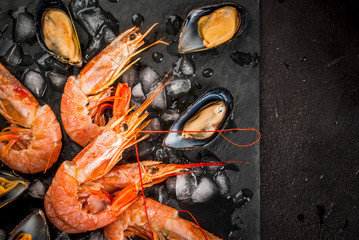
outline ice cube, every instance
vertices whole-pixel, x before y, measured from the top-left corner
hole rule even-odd
[[[27,54],[24,54],[22,60],[20,64],[22,66],[29,66],[33,64],[34,62],[34,61],[33,57]]]
[[[181,175],[177,175],[176,178],[176,198],[179,200],[185,200],[191,197],[194,193],[197,187],[197,181],[196,177],[192,174],[185,174]]]
[[[45,92],[47,86],[45,80],[39,71],[33,70],[29,70],[24,73],[23,81],[25,86],[34,94],[38,97],[42,97]]]
[[[136,64],[135,64],[132,66],[126,71],[122,74],[120,82],[121,81],[123,83],[127,83],[128,85],[128,86],[132,88],[135,84],[137,81],[138,83],[139,75],[139,66]]]
[[[8,51],[14,44],[12,41],[6,38],[1,38],[0,41],[0,56],[4,56]]]
[[[0,240],[5,240],[6,238],[7,233],[2,229],[0,229]]]
[[[52,69],[56,69],[64,73],[66,73],[68,71],[69,67],[70,66],[66,64],[61,62],[58,60],[52,57],[51,57],[44,59],[45,64]]]
[[[160,77],[158,73],[150,67],[148,66],[144,67],[143,67],[140,72],[139,77],[142,84],[143,89],[146,94],[149,92],[152,85],[159,80]]]
[[[162,130],[160,122],[158,118],[152,118],[150,123],[143,129],[146,131],[160,131]],[[149,136],[154,136],[157,135],[153,133]]]
[[[35,25],[34,18],[31,14],[27,12],[23,12],[18,14],[16,19],[15,20],[14,28],[13,33],[14,41],[18,43],[24,43],[24,42],[32,44],[35,43],[36,39],[36,30]]]
[[[166,204],[169,198],[169,194],[163,185],[159,186],[160,185],[154,185],[156,186],[152,186],[149,190],[150,196],[154,199],[163,204]]]
[[[106,45],[110,44],[116,37],[116,36],[112,30],[107,26],[104,26],[101,32],[102,36],[103,34],[104,41]]]
[[[162,119],[160,120],[167,122],[172,121],[176,121],[179,117],[180,116],[179,111],[178,109],[169,109],[167,110],[162,114],[160,118]]]
[[[48,186],[44,183],[39,180],[35,180],[28,189],[27,191],[31,197],[36,198],[43,199],[46,193]]]
[[[213,197],[218,193],[218,187],[212,179],[205,177],[200,180],[198,185],[197,187],[191,196],[191,198],[192,202],[197,203],[201,203],[205,202],[209,200]]]
[[[239,208],[247,203],[252,199],[254,195],[251,190],[247,189],[242,189],[234,196],[233,201],[235,206]]]
[[[139,83],[133,87],[132,90],[132,97],[133,97],[142,101],[145,100],[145,96],[142,89],[141,83]]]
[[[98,35],[94,37],[93,37],[89,43],[83,54],[85,63],[86,62],[88,62],[94,57],[98,54],[104,49],[106,45],[105,44],[103,35]]]
[[[206,163],[215,162],[221,162],[221,160],[213,153],[209,151],[205,150],[201,152],[201,157],[199,161],[200,162]],[[204,167],[208,175],[213,176],[219,171],[225,167],[222,165],[216,165],[214,166],[208,166]]]
[[[50,80],[54,87],[55,87],[59,90],[63,90],[67,81],[68,77],[67,75],[64,75],[60,73],[56,70],[50,70],[52,71],[47,71],[45,74],[48,79]]]
[[[197,177],[199,177],[203,176],[205,172],[202,167],[197,167],[192,169],[193,174]]]
[[[36,63],[39,67],[43,68],[47,68],[48,67],[45,62],[46,59],[50,57],[51,56],[47,53],[43,53],[44,54],[40,55],[42,53],[38,53],[36,54],[35,55]],[[36,57],[39,56],[38,58]]]
[[[55,240],[71,240],[68,234],[69,233],[63,232],[61,232],[56,238]]]
[[[230,187],[230,181],[225,172],[223,171],[218,171],[214,177],[214,180],[218,186],[219,187],[219,191],[222,196],[224,196],[229,193]]]
[[[98,230],[91,232],[89,238],[89,240],[102,240],[106,239],[104,238],[102,230]]]
[[[168,95],[172,96],[172,97],[180,94],[188,92],[191,88],[191,81],[188,79],[177,79],[172,81],[167,84],[166,88]]]
[[[75,0],[70,2],[70,10],[74,18],[84,29],[87,33],[94,37],[99,33],[102,27],[107,26],[117,35],[118,33],[118,22],[110,12],[107,12],[100,7],[97,0],[86,1],[82,0]]]
[[[177,182],[176,176],[174,177],[170,177],[166,179],[166,184],[165,184],[167,189],[169,193],[175,195],[176,193],[176,180]]]
[[[169,159],[169,149],[167,148],[161,148],[157,149],[155,153],[156,159],[157,161],[161,161],[162,162],[167,160],[165,159]]]
[[[170,35],[176,35],[179,30],[180,30],[183,23],[183,19],[176,15],[172,15],[168,17],[166,21],[166,32]]]
[[[167,108],[166,92],[165,89],[162,89],[160,93],[158,93],[158,94],[151,103],[150,106],[155,109],[163,110]],[[163,86],[163,83],[157,82],[155,83],[153,83],[150,89],[150,91],[147,95],[147,99],[149,97],[154,90],[158,90],[160,88],[159,85]]]
[[[189,57],[185,56],[183,56],[181,60],[179,69],[182,74],[186,76],[193,76],[195,73],[196,68],[195,67],[195,63]]]
[[[23,55],[23,51],[20,45],[16,44],[14,44],[7,52],[5,56],[5,62],[10,65],[15,66],[19,65],[21,63]]]

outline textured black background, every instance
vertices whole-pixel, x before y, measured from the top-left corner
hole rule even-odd
[[[261,233],[262,239],[359,239],[359,162],[358,158],[359,114],[359,27],[358,23],[359,11],[359,1],[288,0],[261,1],[261,127],[263,135],[261,146]]]

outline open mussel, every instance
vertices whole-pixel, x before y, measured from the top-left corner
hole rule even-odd
[[[234,100],[232,95],[226,88],[217,88],[210,90],[197,99],[178,119],[172,126],[170,130],[171,131],[165,138],[163,144],[167,147],[178,149],[193,149],[206,146],[211,143],[220,134],[217,132],[204,132],[207,131],[212,131],[219,130],[224,128],[233,111],[234,105]]]
[[[20,223],[10,234],[10,236],[8,240],[49,240],[50,238],[48,227],[45,215],[42,210],[38,209],[33,212],[29,215],[23,220]]]
[[[186,53],[205,50],[217,47],[241,35],[248,25],[249,18],[247,10],[242,6],[236,3],[220,3],[222,4],[210,5],[195,9],[189,13],[182,27],[178,47],[178,51],[181,53]]]
[[[79,67],[81,67],[83,62],[81,48],[76,30],[70,13],[68,9],[62,1],[63,0],[41,0],[37,7],[36,16],[36,26],[38,42],[44,50],[62,62]]]
[[[22,194],[29,186],[29,182],[26,180],[17,175],[1,171],[0,172],[0,208],[4,206],[14,200]]]

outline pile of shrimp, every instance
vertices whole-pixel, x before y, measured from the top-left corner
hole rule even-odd
[[[160,43],[167,44],[160,40],[144,48],[136,50],[144,44],[143,39],[152,29],[154,25],[144,34],[137,33],[138,28],[131,28],[120,35],[82,69],[78,76],[70,76],[67,81],[61,103],[61,116],[65,131],[73,140],[84,148],[72,161],[64,161],[59,167],[45,196],[44,205],[47,217],[56,228],[67,233],[79,233],[104,228],[105,238],[113,240],[121,240],[127,237],[136,235],[148,239],[220,239],[190,221],[180,218],[177,210],[145,197],[143,192],[145,188],[161,182],[171,176],[181,174],[189,168],[223,163],[206,163],[177,165],[151,161],[144,161],[133,164],[116,165],[121,161],[124,150],[135,145],[149,136],[141,131],[149,124],[148,115],[145,110],[173,77],[166,79],[167,75],[138,109],[129,108],[131,89],[125,84],[114,85],[119,76],[138,60],[130,63],[132,57],[151,46]],[[25,173],[34,173],[46,170],[56,162],[61,150],[61,128],[49,106],[41,106],[26,88],[0,64],[0,112],[11,125],[0,132],[0,160],[13,169]],[[112,109],[113,117],[108,120],[104,115],[105,109]]]

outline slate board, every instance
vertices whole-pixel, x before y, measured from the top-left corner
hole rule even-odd
[[[259,40],[259,1],[241,0],[236,2],[247,8],[250,16],[250,22],[247,30],[238,38],[214,51],[192,54],[196,67],[196,75],[190,79],[198,82],[203,88],[192,91],[194,95],[198,96],[211,88],[220,86],[229,89],[232,93],[236,102],[233,119],[230,123],[231,127],[259,129],[259,66],[250,65],[242,67],[232,61],[229,57],[233,51],[238,51],[260,55]],[[230,239],[260,239],[260,185],[259,144],[246,148],[238,148],[219,137],[208,149],[214,153],[223,161],[249,161],[250,165],[238,164],[240,172],[227,171],[231,181],[231,195],[235,194],[241,189],[250,189],[254,194],[253,200],[240,208],[235,210],[232,216],[214,203],[201,206],[192,210],[194,214],[203,228],[228,240],[228,232],[234,227],[226,225],[232,217],[237,226],[237,236]],[[199,1],[163,1],[159,0],[153,1],[140,0],[136,1],[128,1],[122,0],[116,4],[106,0],[99,0],[100,6],[107,11],[111,12],[120,23],[120,32],[132,27],[131,18],[134,13],[143,15],[145,19],[140,31],[143,32],[155,22],[159,23],[156,29],[159,37],[166,36],[165,23],[168,16],[176,14],[184,19],[191,10],[201,6],[222,2],[209,0]],[[0,228],[8,232],[12,230],[25,216],[35,209],[43,207],[42,200],[32,198],[28,194],[24,194],[19,199],[0,210]],[[161,74],[168,71],[179,58],[167,53],[165,45],[157,45],[141,55],[141,62],[149,65]],[[20,6],[27,6],[28,11],[34,15],[36,5],[32,0],[7,1],[2,3],[1,10],[0,26],[9,25],[2,37],[11,38],[12,20],[7,14],[8,10],[15,10]],[[80,149],[64,134],[64,145],[60,160],[46,175],[24,176],[31,180],[38,178],[45,179],[51,179],[62,159],[71,159]],[[55,92],[45,93],[45,102],[51,106],[59,119],[59,102],[62,95]],[[255,139],[255,135],[247,132],[227,133],[229,138],[238,143],[247,143]],[[42,50],[36,42],[35,45],[21,44],[25,53],[32,55]],[[152,52],[161,52],[164,56],[164,61],[156,64],[152,59]],[[211,78],[203,78],[202,71],[207,68],[211,68],[215,71]],[[24,68],[12,68],[8,69],[19,78]],[[85,32],[78,30],[83,49],[86,45],[87,37],[81,37]],[[168,42],[175,40],[179,36],[168,36],[164,39]],[[33,69],[38,67],[35,63],[27,68]],[[54,240],[56,236],[53,229],[52,235]],[[0,119],[1,126],[5,120]]]

